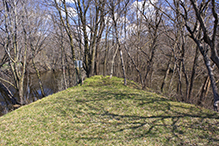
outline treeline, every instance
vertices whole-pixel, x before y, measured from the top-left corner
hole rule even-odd
[[[214,105],[216,111],[219,100],[217,85],[218,78],[219,60],[218,54],[219,48],[219,32],[218,23],[219,3],[214,0],[191,0],[187,1],[179,0],[144,0],[142,1],[126,0],[23,0],[1,0],[0,5],[0,78],[1,87],[5,87],[0,89],[10,99],[12,104],[26,104],[24,97],[24,82],[26,73],[35,72],[38,76],[40,88],[42,84],[39,71],[54,70],[62,70],[65,83],[65,88],[71,86],[68,81],[67,75],[80,74],[79,68],[73,73],[71,69],[75,67],[74,62],[78,60],[83,60],[83,70],[87,77],[101,74],[106,75],[123,77],[126,86],[126,78],[140,83],[143,89],[152,88],[158,92],[165,94],[176,100],[195,104],[210,108]],[[13,95],[9,95],[7,90],[10,85],[19,93],[19,100],[15,101]],[[82,80],[80,76],[79,83]],[[43,87],[41,91],[43,95]]]

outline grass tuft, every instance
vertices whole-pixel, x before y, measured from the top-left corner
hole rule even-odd
[[[101,76],[95,76],[85,80],[84,85],[73,87],[61,92],[49,96],[31,104],[22,107],[10,113],[0,117],[0,145],[218,145],[219,139],[219,118],[218,114],[209,110],[198,107],[189,104],[174,102],[157,94],[151,92],[140,90],[138,85],[132,81],[128,81],[128,86],[123,86],[123,79],[115,77],[110,78]]]

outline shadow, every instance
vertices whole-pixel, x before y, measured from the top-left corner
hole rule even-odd
[[[69,99],[69,106],[73,106],[72,103],[73,101],[75,106],[80,105],[81,107],[71,111],[77,114],[82,114],[85,116],[80,118],[80,122],[76,121],[72,121],[72,124],[76,124],[89,125],[87,130],[81,130],[81,136],[77,137],[78,141],[84,141],[82,140],[90,141],[95,140],[108,141],[112,140],[123,141],[125,137],[126,141],[146,139],[152,141],[153,144],[174,145],[217,145],[219,141],[219,117],[217,113],[213,113],[201,108],[196,107],[193,105],[177,103],[164,98],[151,96],[150,94],[146,95],[135,93],[117,91],[116,93],[110,92],[100,91],[96,97],[97,92],[87,92],[83,98],[72,100],[75,98],[73,97]],[[92,130],[88,131],[91,126],[95,126]]]

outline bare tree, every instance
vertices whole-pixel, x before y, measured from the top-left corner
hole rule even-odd
[[[59,15],[61,23],[65,30],[69,38],[71,50],[72,58],[73,62],[76,61],[75,54],[74,44],[72,31],[70,26],[69,17],[69,12],[67,8],[66,2],[65,0],[57,2],[57,0],[54,0],[56,9],[58,10]],[[63,18],[62,12],[66,13],[65,14],[65,18]]]
[[[122,9],[121,8],[119,1],[118,3],[113,1],[110,1],[110,4],[108,5],[110,13],[111,18],[113,22],[113,25],[115,32],[116,43],[119,51],[120,55],[121,64],[123,72],[124,84],[125,85],[127,85],[126,73],[124,63],[122,48],[119,36],[118,20],[119,20],[122,13],[124,13],[125,8],[126,8],[129,3],[129,1],[124,1],[124,5]]]
[[[94,74],[95,68],[95,62],[97,58],[98,54],[98,50],[100,42],[100,40],[102,37],[103,31],[105,27],[104,18],[107,12],[103,11],[105,10],[105,1],[103,0],[98,0],[90,1],[92,0],[84,1],[75,0],[74,2],[77,9],[78,17],[80,18],[83,36],[84,44],[83,42],[84,50],[84,68],[86,72],[87,77],[89,77]],[[98,67],[98,64],[96,64],[96,71]],[[88,14],[90,11],[90,15]],[[92,10],[94,9],[95,11]]]
[[[217,14],[215,10],[215,4],[214,0],[205,2],[206,1],[202,1],[202,4],[201,2],[198,10],[197,1],[191,0],[191,3],[195,12],[196,16],[198,22],[194,23],[197,24],[191,28],[188,21],[188,11],[184,3],[181,3],[182,8],[183,6],[184,13],[182,13],[182,15],[185,21],[185,25],[187,29],[190,34],[190,36],[194,41],[197,45],[197,46],[203,57],[206,67],[208,71],[208,74],[210,78],[212,89],[214,97],[214,109],[217,110],[219,99],[218,90],[215,82],[215,78],[213,72],[210,59],[208,56],[208,49],[203,47],[203,43],[201,39],[196,35],[196,31],[199,30],[201,29],[202,31],[204,42],[208,44],[211,50],[211,58],[212,60],[217,66],[219,69],[218,55],[215,46],[215,41],[216,33],[218,25],[218,18]],[[206,13],[208,8],[210,3],[212,8],[212,13],[215,20],[214,19],[213,28],[213,32],[211,35],[211,39],[207,30],[206,24],[204,22],[204,18],[208,17],[206,15]]]
[[[4,44],[4,48],[6,53],[7,53],[9,60],[9,64],[13,75],[15,86],[19,94],[20,102],[21,104],[25,104],[24,97],[24,93],[23,89],[25,72],[26,71],[27,53],[27,30],[26,25],[28,17],[28,15],[26,9],[25,1],[21,3],[20,3],[19,7],[21,7],[21,11],[18,11],[18,3],[14,0],[10,2],[3,0],[3,4],[5,8],[4,13],[5,11],[4,15],[5,21],[4,19],[5,27],[5,32],[7,36],[7,39]],[[23,43],[21,46],[19,46],[18,39],[19,36],[22,37]],[[22,35],[18,35],[18,29],[22,30]],[[18,12],[21,14],[21,18],[19,19],[18,18],[19,15]],[[20,21],[18,24],[18,20],[21,20]],[[21,26],[19,26],[20,22]],[[12,47],[13,51],[11,49]]]

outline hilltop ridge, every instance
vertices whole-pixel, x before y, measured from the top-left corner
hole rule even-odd
[[[129,81],[127,86],[123,86],[123,79],[115,77],[112,78],[100,76],[95,76],[85,80],[83,86],[76,86],[49,96],[38,101],[22,107],[5,115],[0,118],[0,145],[217,145],[219,140],[219,118],[218,113],[203,108],[197,107],[194,105],[171,101],[167,98],[152,92],[140,90],[137,83]]]

